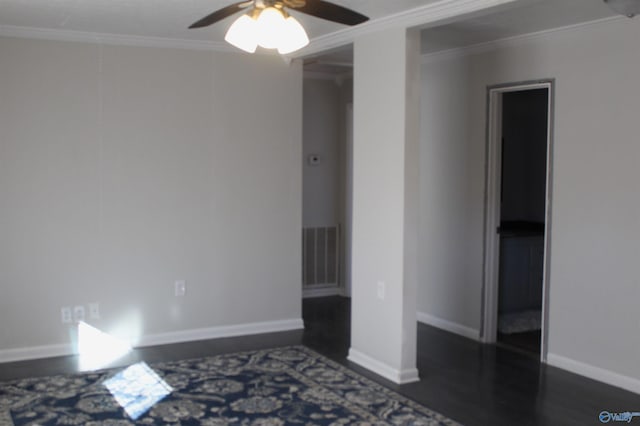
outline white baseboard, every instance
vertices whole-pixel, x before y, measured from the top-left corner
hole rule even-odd
[[[420,381],[417,368],[399,370],[394,368],[359,351],[353,348],[349,348],[348,360],[357,364],[397,384],[405,384]]]
[[[325,287],[323,288],[303,288],[303,298],[307,298],[326,297],[331,296],[342,295],[341,289],[338,287]]]
[[[480,340],[480,331],[460,324],[439,318],[423,312],[417,312],[417,320],[422,323],[438,328],[478,341]]]
[[[625,376],[621,374],[588,364],[584,363],[556,354],[548,353],[547,358],[547,363],[552,366],[560,368],[582,376],[630,391],[636,393],[640,394],[640,380],[632,377]]]
[[[296,330],[305,328],[301,318],[297,319],[292,319],[233,325],[196,329],[145,335],[138,342],[134,344],[134,347],[142,347],[210,339],[276,332]]]
[[[0,350],[0,363],[19,361],[65,356],[74,354],[74,348],[72,344],[58,344],[56,345],[52,345],[38,346],[23,348]]]
[[[302,318],[232,325],[154,334],[142,336],[133,346],[140,347],[219,338],[295,330],[304,328]],[[72,355],[76,354],[75,346],[70,343],[52,345],[0,350],[0,363],[38,359]]]

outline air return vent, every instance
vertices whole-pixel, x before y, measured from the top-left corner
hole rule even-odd
[[[339,283],[339,226],[333,226],[331,227],[303,228],[303,278],[303,288],[337,287]]]

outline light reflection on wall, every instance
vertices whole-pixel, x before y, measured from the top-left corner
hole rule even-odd
[[[127,340],[132,347],[135,347],[139,343],[143,333],[143,323],[142,316],[139,310],[135,308],[131,308],[128,310],[117,314],[118,320],[111,323],[108,329],[109,334],[123,340]]]
[[[84,322],[78,322],[78,340],[79,368],[84,371],[89,370],[96,370],[107,366],[131,351],[130,345]]]

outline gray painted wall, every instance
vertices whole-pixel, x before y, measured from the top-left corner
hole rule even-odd
[[[538,36],[492,50],[468,55],[432,57],[423,67],[423,129],[421,147],[421,218],[420,247],[421,265],[418,310],[475,330],[480,328],[482,270],[486,102],[486,86],[496,84],[546,78],[556,78],[554,172],[550,279],[549,356],[566,367],[603,377],[611,374],[634,379],[628,387],[638,389],[640,348],[638,337],[640,286],[637,270],[637,243],[640,239],[640,202],[637,196],[637,183],[640,179],[640,146],[637,142],[637,112],[640,108],[640,87],[637,83],[640,66],[637,41],[640,37],[640,27],[632,20],[618,19],[581,28]]]
[[[336,79],[324,78],[304,77],[303,89],[303,227],[319,227],[340,225],[341,229],[339,281],[345,295],[349,295],[350,288],[348,272],[350,265],[350,259],[348,247],[350,230],[347,218],[348,210],[351,200],[347,192],[348,173],[347,164],[347,105],[353,102],[353,80],[347,77],[336,84]],[[318,166],[312,166],[307,163],[310,154],[319,154],[321,162]]]
[[[339,195],[341,190],[341,166],[339,153],[342,140],[341,129],[340,87],[331,80],[310,79],[306,77],[303,84],[303,227],[315,227],[334,226],[341,221],[340,201]],[[309,155],[317,155],[321,162],[317,165],[309,165],[308,160]]]
[[[420,154],[420,191],[418,285],[418,311],[472,330],[479,330],[481,313],[480,300],[480,290],[482,273],[482,255],[484,152],[484,143],[472,141],[469,125],[472,111],[468,103],[471,73],[466,58],[427,64],[422,66],[422,110]]]
[[[300,290],[302,73],[299,65],[286,66],[279,57],[150,48],[120,47],[0,38],[0,289],[1,350],[69,343],[69,331],[60,321],[60,307],[100,301],[102,318],[94,323],[99,329],[135,340],[144,335],[227,325],[301,318]],[[173,297],[173,282],[178,279],[187,279],[187,296]]]
[[[354,46],[354,66],[353,217],[351,346],[348,358],[363,365],[363,357],[373,362],[365,367],[384,366],[389,375],[378,369],[378,373],[397,382],[413,380],[417,377],[416,362],[416,268],[418,175],[417,171],[418,161],[417,155],[419,136],[419,98],[416,94],[420,86],[419,69],[419,39],[417,34],[402,28],[395,28],[356,38]]]

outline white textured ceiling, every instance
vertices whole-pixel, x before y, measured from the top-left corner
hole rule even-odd
[[[189,25],[212,12],[238,0],[0,0],[0,29],[16,29],[57,30],[125,36],[138,36],[165,39],[204,42],[223,42],[223,35],[237,14],[205,29],[188,30]],[[422,46],[425,53],[465,46],[608,17],[614,14],[601,0],[519,0],[496,12],[489,10],[466,17],[451,20],[445,24],[422,30]],[[355,10],[375,20],[430,4],[440,0],[332,0],[333,2]],[[299,13],[293,12],[300,20],[312,39],[346,28],[345,26]],[[338,59],[329,56],[329,61],[345,63],[344,54],[338,53]]]
[[[21,27],[54,30],[66,30],[107,34],[167,38],[175,39],[222,42],[225,31],[234,19],[230,17],[208,28],[192,30],[186,29],[194,22],[218,9],[233,3],[239,0],[0,0],[0,26]],[[437,0],[332,0],[332,2],[351,8],[373,19],[383,17],[429,4]],[[299,13],[293,12],[307,30],[311,39],[346,27],[340,25]]]
[[[461,47],[557,28],[606,18],[615,15],[602,0],[529,0],[516,7],[500,12],[487,14],[423,30],[422,35],[422,52],[427,53]]]
[[[422,53],[429,53],[470,46],[478,44],[541,31],[593,21],[615,16],[614,12],[601,0],[520,0],[512,6],[498,11],[488,10],[470,17],[466,17],[422,30]],[[342,49],[314,56],[306,60],[305,71],[341,75],[345,73],[345,65],[352,56],[352,46],[347,46]],[[335,63],[340,63],[336,68]]]

